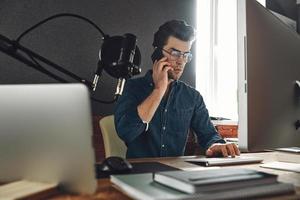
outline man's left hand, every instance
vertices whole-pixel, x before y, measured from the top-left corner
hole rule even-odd
[[[220,155],[224,157],[229,157],[227,156],[235,157],[236,155],[240,155],[240,152],[237,146],[233,143],[224,143],[226,144],[218,143],[214,143],[208,148],[206,152],[206,156],[211,157],[220,156]]]

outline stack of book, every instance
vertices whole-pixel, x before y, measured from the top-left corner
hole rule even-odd
[[[300,173],[300,148],[298,147],[291,147],[289,148],[281,148],[275,149],[279,152],[276,152],[276,162],[265,163],[265,164],[260,165],[261,167],[275,169],[289,171]]]
[[[135,199],[155,200],[164,199],[200,199],[204,200],[221,199],[244,199],[286,194],[295,192],[294,186],[291,184],[277,182],[277,175],[267,173],[254,170],[244,169],[230,169],[218,169],[195,171],[170,171],[151,173],[128,175],[115,175],[111,176],[111,180],[116,186]]]
[[[275,150],[279,151],[276,153],[277,160],[281,162],[287,162],[296,163],[300,163],[300,147],[291,147],[289,148],[279,148]]]

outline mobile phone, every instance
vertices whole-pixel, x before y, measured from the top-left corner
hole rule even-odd
[[[156,48],[153,53],[151,57],[154,64],[155,60],[159,60],[164,57],[164,56],[161,49],[160,48]],[[172,75],[169,73],[168,74],[168,79],[173,79]]]
[[[164,56],[161,49],[160,48],[156,48],[151,56],[151,58],[154,64],[155,60],[159,60],[164,57]]]

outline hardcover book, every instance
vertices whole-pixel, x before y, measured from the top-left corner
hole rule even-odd
[[[269,184],[277,182],[277,175],[267,173],[248,169],[215,169],[213,170],[189,171],[170,171],[153,173],[153,180],[156,182],[183,192],[190,193],[195,193],[213,191],[238,188],[264,184]]]
[[[186,193],[166,186],[153,181],[152,177],[152,173],[143,173],[141,174],[115,175],[111,175],[111,182],[119,189],[129,196],[134,199],[145,200],[169,200],[173,199],[184,200],[218,200],[251,199],[261,197],[272,196],[276,196],[284,194],[294,194],[295,192],[293,184],[282,183],[274,182],[276,183],[247,187],[237,188],[233,190],[218,190],[211,192],[202,192],[191,194]]]

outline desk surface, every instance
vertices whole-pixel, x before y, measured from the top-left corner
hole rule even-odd
[[[115,188],[109,179],[99,179],[98,182],[98,188],[96,193],[92,196],[83,195],[79,195],[59,194],[52,197],[51,200],[81,200],[85,199],[114,200],[123,200],[131,199],[123,193]],[[264,168],[259,167],[260,164],[244,164],[246,165],[227,166],[230,167],[242,168],[255,169],[261,171],[277,174],[279,175],[278,179],[280,182],[293,183],[296,187],[296,195],[292,196],[284,196],[268,198],[263,199],[272,199],[276,200],[289,199],[300,199],[300,173],[276,170]],[[192,158],[196,156],[190,156],[188,157],[164,158],[158,158],[152,159],[154,158],[135,159],[129,160],[132,162],[138,162],[157,161],[164,164],[184,170],[196,170],[204,167],[182,161],[187,158]],[[246,155],[250,155],[263,158],[264,159],[263,163],[267,163],[269,162],[276,161],[276,152],[268,152],[266,153],[250,153]]]

